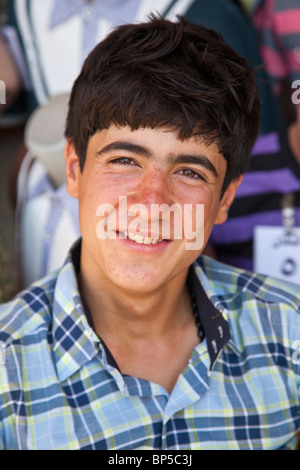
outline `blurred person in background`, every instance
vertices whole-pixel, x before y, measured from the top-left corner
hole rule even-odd
[[[259,47],[274,95],[280,99],[282,119],[282,124],[271,132],[259,137],[253,150],[249,170],[245,175],[234,202],[230,209],[228,220],[225,224],[214,228],[210,242],[213,246],[218,259],[236,266],[278,276],[300,284],[300,126],[300,4],[298,0],[260,0],[246,2],[240,1],[248,8],[248,12],[252,17],[257,33]],[[281,243],[275,241],[281,238]],[[271,247],[277,245],[277,249]]]

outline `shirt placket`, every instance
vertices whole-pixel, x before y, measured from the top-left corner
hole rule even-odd
[[[163,416],[162,437],[162,450],[170,448],[169,436],[174,433],[173,421],[177,415],[184,412],[189,407],[191,407],[205,395],[209,388],[210,364],[210,358],[207,348],[206,339],[195,348],[195,349],[187,366],[183,372],[179,377],[166,405]]]

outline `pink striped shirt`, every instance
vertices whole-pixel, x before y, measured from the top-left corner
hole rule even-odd
[[[300,79],[300,4],[299,0],[261,0],[254,13],[254,22],[260,36],[261,50],[261,54],[272,83],[273,89],[276,94],[281,92],[281,83],[283,79],[287,79],[292,82]]]

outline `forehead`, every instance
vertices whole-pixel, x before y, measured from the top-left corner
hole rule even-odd
[[[92,136],[89,142],[88,150],[95,150],[99,156],[114,153],[138,154],[143,157],[161,164],[181,163],[189,159],[189,163],[200,163],[205,161],[209,162],[221,171],[226,169],[226,161],[223,156],[219,151],[216,143],[207,144],[201,139],[194,137],[183,140],[179,139],[176,132],[165,128],[140,128],[134,131],[128,126],[121,127],[111,126],[109,128],[98,132]]]

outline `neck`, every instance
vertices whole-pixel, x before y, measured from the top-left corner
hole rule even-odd
[[[151,292],[139,292],[125,290],[103,278],[91,269],[91,263],[87,264],[89,268],[86,272],[84,263],[81,263],[81,269],[79,277],[79,285],[90,309],[95,331],[108,347],[123,374],[134,376],[160,384],[170,393],[179,375],[186,366],[194,348],[200,342],[188,288],[186,283],[187,271],[170,280],[166,284]]]
[[[90,309],[94,327],[98,335],[105,340],[105,336],[125,338],[141,338],[162,337],[176,327],[183,326],[186,321],[195,321],[192,312],[192,307],[189,293],[186,283],[187,271],[159,289],[149,292],[140,292],[124,290],[118,286],[110,284],[106,279],[96,277],[90,272],[86,272],[82,267],[79,277],[80,289]]]

